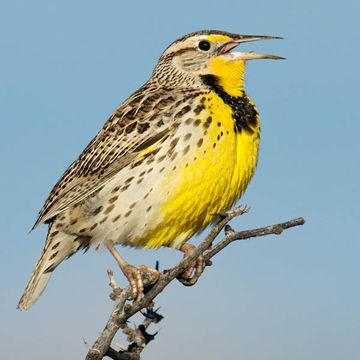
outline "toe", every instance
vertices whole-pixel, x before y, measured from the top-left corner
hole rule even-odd
[[[143,290],[143,285],[140,271],[135,267],[130,265],[127,265],[124,269],[123,271],[129,282],[129,283],[131,290],[131,294],[132,298],[136,301],[140,298]]]
[[[177,278],[183,285],[187,286],[191,286],[195,284],[198,280],[203,272],[205,267],[205,262],[204,258],[201,254],[196,260],[195,265],[188,268]]]
[[[195,266],[195,273],[194,277],[200,277],[205,268],[205,261],[203,256],[201,255],[197,258]]]
[[[136,302],[140,301],[141,298],[144,291],[144,282],[145,280],[145,285],[149,285],[153,284],[158,280],[159,276],[159,272],[151,268],[144,266],[140,266],[138,267],[130,265],[127,265],[123,271],[129,282],[131,289],[131,295],[132,299]],[[144,280],[143,278],[144,275]]]
[[[140,270],[136,268],[135,273],[136,288],[136,292],[133,297],[135,302],[141,301],[139,300],[141,299],[143,292],[144,288],[141,274]]]
[[[195,268],[196,267],[192,266],[188,268],[181,274],[181,278],[187,280],[185,279],[190,279],[192,276],[194,272]]]

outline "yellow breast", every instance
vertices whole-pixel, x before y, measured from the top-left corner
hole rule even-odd
[[[164,176],[161,180],[161,191],[167,195],[166,200],[159,209],[162,219],[160,224],[150,231],[138,246],[154,247],[165,246],[178,247],[197,232],[201,231],[212,221],[216,219],[216,214],[231,207],[238,199],[245,190],[256,168],[259,142],[259,120],[252,131],[242,131],[236,128],[233,115],[233,109],[227,104],[214,92],[208,92],[197,99],[200,106],[200,113],[195,112],[183,126],[192,129],[191,135],[191,141],[174,160],[170,168],[164,171]],[[183,131],[180,124],[179,132]]]

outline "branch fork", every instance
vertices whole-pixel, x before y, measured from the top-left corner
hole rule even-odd
[[[304,224],[305,220],[301,217],[281,223],[255,229],[237,232],[227,223],[231,220],[236,217],[248,212],[248,207],[239,207],[225,213],[217,214],[220,218],[205,239],[174,267],[161,272],[156,283],[146,287],[149,283],[149,279],[145,276],[143,280],[145,287],[144,296],[138,301],[131,303],[128,302],[131,292],[130,286],[121,290],[117,284],[112,271],[108,269],[109,284],[112,289],[111,298],[115,303],[112,311],[104,329],[87,354],[86,360],[98,360],[102,359],[106,356],[116,360],[139,360],[142,352],[145,347],[157,334],[149,334],[146,329],[153,323],[158,323],[163,317],[154,310],[154,300],[166,287],[171,282],[192,265],[199,256],[202,255],[206,265],[211,266],[211,258],[231,243],[237,240],[247,240],[251,238],[273,234],[280,235],[284,230]],[[130,344],[126,350],[115,351],[111,346],[114,337],[120,328],[127,337]],[[145,318],[142,324],[137,327],[132,328],[128,325],[128,321],[132,316],[138,312],[142,313]],[[224,228],[225,233],[225,237],[214,244],[215,239]]]

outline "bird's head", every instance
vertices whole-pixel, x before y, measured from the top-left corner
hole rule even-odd
[[[266,54],[259,54],[252,52],[238,52],[233,51],[239,44],[257,40],[276,39],[279,37],[269,36],[241,35],[215,30],[203,30],[186,35],[172,43],[163,53],[154,71],[153,77],[157,79],[159,83],[175,87],[197,87],[203,85],[203,79],[210,76],[231,95],[236,96],[242,91],[243,85],[243,77],[245,69],[245,64],[247,60],[260,59],[283,59],[282,57]]]

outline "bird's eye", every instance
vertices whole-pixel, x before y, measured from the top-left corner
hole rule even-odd
[[[208,51],[210,49],[211,45],[209,41],[203,40],[199,42],[198,46],[200,50],[204,51]]]

